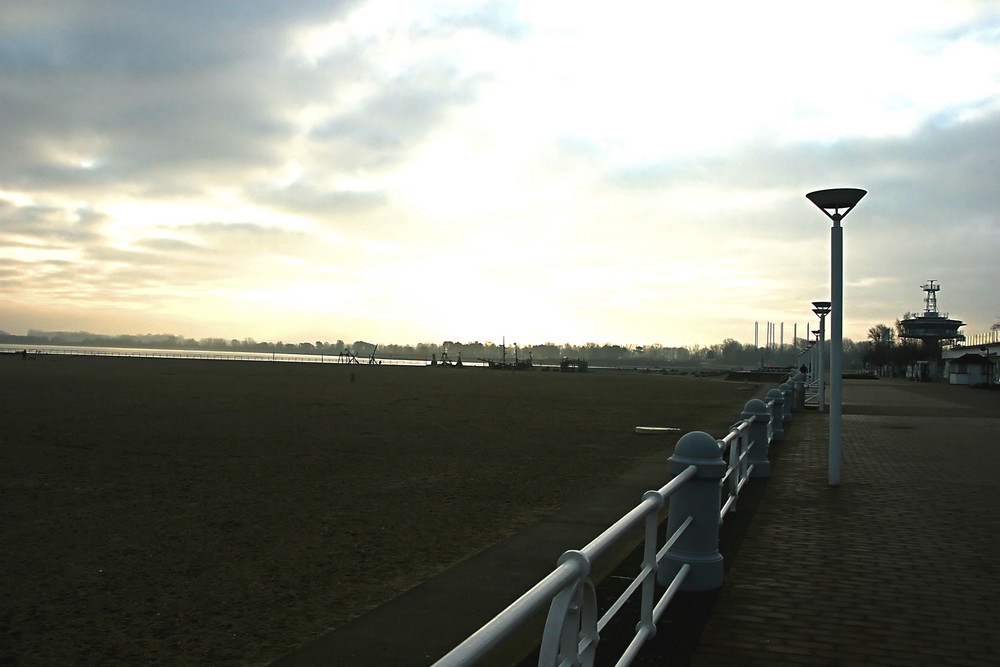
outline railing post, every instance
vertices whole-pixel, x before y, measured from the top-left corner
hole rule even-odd
[[[691,517],[691,522],[666,553],[659,566],[656,579],[664,587],[668,586],[684,564],[690,565],[690,571],[680,587],[683,591],[706,591],[720,588],[723,582],[723,559],[719,549],[719,517],[721,501],[720,481],[725,474],[727,468],[716,439],[707,433],[696,431],[688,433],[678,440],[673,454],[668,461],[668,471],[674,476],[695,465],[698,473],[670,496],[667,532],[667,540]]]
[[[734,497],[738,496],[740,483],[745,476],[746,467],[741,457],[743,451],[741,448],[743,433],[738,433],[735,440],[731,442],[729,449],[729,460],[726,468],[732,471],[730,475],[729,494]],[[735,425],[730,428],[730,433],[739,431],[738,425]],[[717,440],[720,445],[720,453],[722,450],[722,440]]]
[[[579,665],[589,667],[593,665],[599,636],[597,626],[598,620],[595,588],[589,577],[591,569],[590,560],[580,551],[572,550],[564,553],[558,560],[559,565],[571,560],[577,567],[577,577],[572,586],[567,586],[552,599],[546,620],[539,652],[539,666],[552,667],[562,664]],[[581,643],[585,644],[581,651]]]
[[[806,377],[803,372],[798,372],[793,379],[793,408],[800,411],[805,409]]]
[[[645,522],[645,530],[643,568],[649,567],[652,572],[657,572],[657,537],[660,513],[666,502],[663,496],[657,491],[649,490],[643,496],[643,502],[650,500],[655,503],[656,509],[647,514]],[[655,577],[649,576],[642,582],[640,621],[636,629],[645,628],[650,639],[656,635],[656,626],[654,620],[654,611],[656,603],[655,584]]]
[[[782,393],[784,401],[783,404],[783,414],[782,419],[783,423],[788,423],[792,421],[793,395],[793,388],[790,380],[779,385],[779,389]]]
[[[749,451],[747,456],[748,464],[754,466],[749,476],[750,478],[765,478],[770,476],[770,464],[768,458],[768,434],[767,434],[769,415],[766,404],[758,399],[752,399],[745,404],[742,419],[754,419],[748,430],[750,442]]]
[[[769,425],[771,436],[770,440],[776,442],[780,442],[784,440],[785,436],[783,426],[783,409],[784,397],[780,389],[775,388],[768,391],[766,398],[770,404],[769,415]]]

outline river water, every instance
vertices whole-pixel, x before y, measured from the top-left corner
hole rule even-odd
[[[90,346],[30,345],[0,344],[0,353],[18,353],[25,351],[30,354],[80,355],[95,356],[138,357],[256,361],[303,363],[343,363],[343,358],[335,355],[269,353],[265,352],[166,349],[129,348]],[[375,363],[388,365],[419,366],[429,365],[429,360],[423,360],[380,358],[376,356]],[[463,361],[463,365],[472,366],[484,366],[482,362],[471,362]],[[357,359],[362,364],[367,364],[368,360]]]

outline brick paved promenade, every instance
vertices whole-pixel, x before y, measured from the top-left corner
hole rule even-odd
[[[1000,393],[941,384],[848,380],[844,385],[842,485],[838,488],[827,487],[827,417],[816,413],[796,413],[788,439],[776,453],[773,471],[696,649],[693,665],[1000,665]]]

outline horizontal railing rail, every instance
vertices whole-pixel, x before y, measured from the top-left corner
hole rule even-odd
[[[794,393],[804,390],[804,379],[797,375],[793,383],[768,391],[767,400],[751,399],[727,436],[717,440],[705,432],[690,432],[679,439],[667,467],[673,478],[659,489],[645,492],[642,501],[580,550],[565,551],[558,560],[554,570],[473,634],[434,663],[434,667],[472,666],[488,658],[495,649],[549,606],[538,647],[539,666],[593,665],[601,632],[639,593],[639,619],[634,635],[616,663],[623,667],[632,664],[644,644],[656,634],[656,625],[679,590],[713,590],[722,585],[722,557],[718,550],[718,531],[727,514],[736,510],[738,497],[750,478],[770,476],[769,446],[784,439],[784,423],[790,422]],[[643,556],[639,572],[603,613],[599,614],[591,567],[597,558],[628,545],[639,527],[643,527]],[[662,511],[670,500],[662,546],[659,542]]]

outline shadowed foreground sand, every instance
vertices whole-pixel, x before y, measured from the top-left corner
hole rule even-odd
[[[659,450],[667,457],[676,437],[634,435],[634,425],[659,425],[724,434],[748,397],[747,387],[718,380],[612,371],[577,374],[460,369],[155,359],[0,355],[0,394],[4,415],[0,439],[0,513],[4,546],[0,552],[0,664],[265,664],[548,514],[588,490],[609,481]]]

